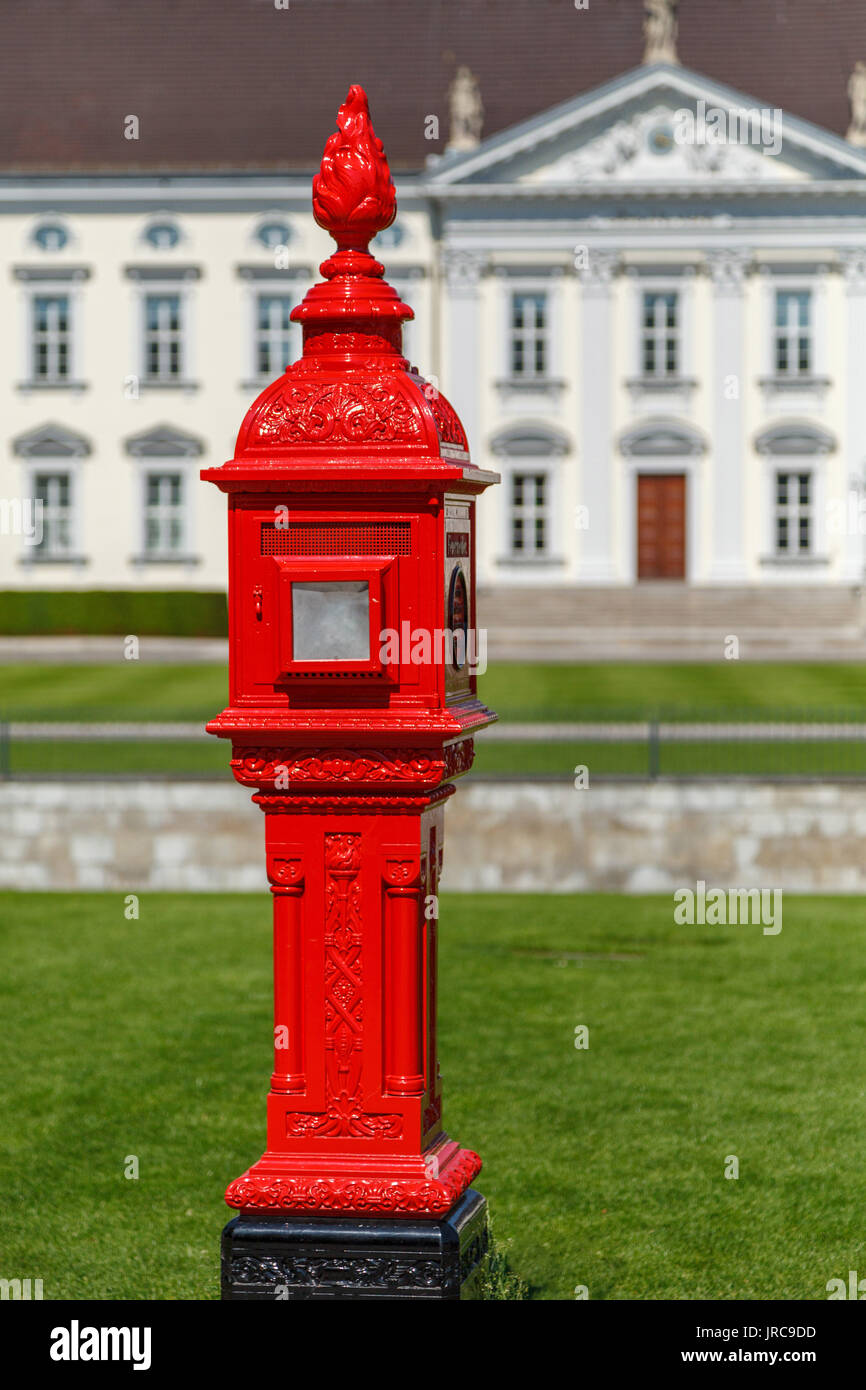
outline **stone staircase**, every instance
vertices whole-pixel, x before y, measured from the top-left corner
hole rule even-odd
[[[653,582],[626,588],[507,588],[478,590],[479,625],[487,628],[489,660],[618,661],[724,660],[726,638],[738,638],[740,660],[866,660],[866,599],[860,590],[838,587],[696,588],[677,583]]]

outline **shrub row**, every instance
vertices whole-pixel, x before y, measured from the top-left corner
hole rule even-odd
[[[94,590],[90,591],[0,591],[0,635],[94,635],[187,636],[220,637],[227,634],[227,601],[224,592],[129,590],[116,591]]]

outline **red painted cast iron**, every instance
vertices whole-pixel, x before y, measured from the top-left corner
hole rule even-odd
[[[473,760],[473,733],[496,718],[477,698],[471,637],[475,622],[475,500],[498,476],[472,467],[462,426],[451,406],[401,355],[402,323],[414,315],[386,282],[367,242],[396,215],[395,189],[361,88],[352,86],[313,183],[313,213],[338,246],[321,267],[323,277],[291,315],[303,325],[303,356],[257,398],[243,421],[232,461],[201,473],[229,496],[230,702],[207,730],[232,742],[232,771],[265,812],[267,867],[274,907],[274,1067],[268,1096],[267,1151],[226,1193],[228,1205],[246,1210],[443,1216],[480,1171],[481,1159],[444,1133],[437,1049],[437,889],[442,865],[444,804]]]

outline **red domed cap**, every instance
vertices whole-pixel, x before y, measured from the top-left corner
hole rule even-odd
[[[316,221],[333,235],[338,250],[320,266],[325,280],[315,285],[291,314],[304,328],[303,356],[253,402],[240,429],[233,462],[209,477],[252,464],[263,470],[308,472],[313,467],[358,470],[361,459],[383,461],[409,474],[430,475],[432,459],[438,468],[470,466],[466,436],[454,410],[434,385],[424,381],[402,356],[402,323],[415,315],[383,278],[384,268],[366,249],[369,239],[392,222],[396,212],[396,194],[381,141],[374,134],[364,90],[354,85],[337,117],[338,131],[327,140],[320,171],[313,181],[313,208]]]

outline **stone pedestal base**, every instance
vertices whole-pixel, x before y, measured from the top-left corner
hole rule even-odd
[[[287,1214],[236,1216],[222,1231],[221,1279],[223,1300],[401,1299],[452,1300],[479,1298],[479,1269],[488,1244],[486,1199],[470,1187],[443,1219],[293,1215]]]

